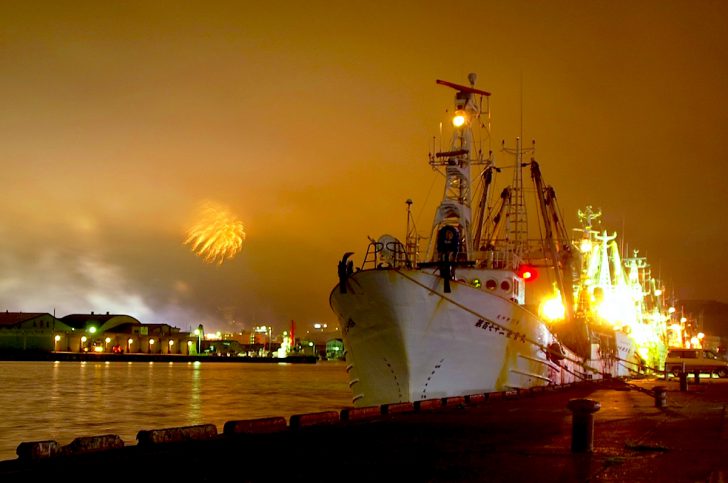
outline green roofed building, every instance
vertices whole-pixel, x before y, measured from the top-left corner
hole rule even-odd
[[[29,313],[4,311],[0,313],[0,351],[6,352],[33,351],[47,352],[61,349],[60,345],[67,335],[73,332],[72,327],[48,313]]]
[[[62,321],[77,331],[83,331],[92,333],[103,333],[107,332],[124,333],[132,333],[134,328],[143,325],[140,321],[133,317],[127,315],[109,314],[95,314],[92,312],[89,314],[73,314],[62,317]]]
[[[0,314],[0,355],[5,354],[9,357],[25,357],[15,354],[23,352],[72,352],[77,353],[142,354],[188,355],[197,354],[198,338],[167,324],[144,324],[132,316],[106,313],[72,314],[59,319],[47,313],[6,312]]]

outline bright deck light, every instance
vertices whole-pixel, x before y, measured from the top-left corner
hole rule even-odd
[[[565,308],[562,301],[560,292],[555,288],[553,295],[542,302],[539,310],[542,316],[546,319],[550,321],[563,320],[565,317]]]
[[[454,117],[452,119],[452,123],[454,127],[461,127],[465,124],[467,119],[466,117],[466,113],[465,112],[461,110],[457,110],[455,113]]]
[[[466,113],[465,115],[465,111],[458,109],[455,113],[455,114],[452,119],[452,125],[456,127],[462,127],[468,119]]]
[[[580,246],[580,251],[583,253],[590,253],[592,250],[592,245],[593,247],[591,240],[585,238],[581,241]]]

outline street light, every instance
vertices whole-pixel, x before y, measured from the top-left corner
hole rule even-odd
[[[131,349],[131,346],[133,342],[133,339],[131,338],[130,337],[127,341],[127,353],[129,353]]]
[[[82,336],[80,340],[81,340],[80,349],[79,347],[79,352],[83,352],[83,346],[86,342],[87,341],[87,337],[86,336]]]
[[[55,335],[54,340],[54,351],[57,351],[57,345],[61,338],[61,336],[59,335]]]
[[[149,351],[151,354],[153,346],[155,342],[155,340],[154,339],[150,339],[149,342]]]
[[[110,343],[111,339],[112,338],[106,337],[105,340],[105,350],[108,351],[108,344]]]
[[[201,352],[201,341],[204,334],[204,328],[202,324],[199,324],[197,329],[195,331],[195,335],[196,335],[198,339],[197,344],[197,354],[199,355]]]
[[[172,349],[175,341],[170,339],[168,343],[169,347],[168,353],[170,354],[172,353]]]

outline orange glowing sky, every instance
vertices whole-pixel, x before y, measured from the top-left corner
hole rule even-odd
[[[0,308],[13,311],[55,311],[57,315],[91,311],[128,313],[145,322],[166,322],[184,329],[201,322],[219,330],[236,330],[256,324],[335,323],[327,297],[336,280],[336,263],[345,251],[353,251],[359,264],[369,237],[387,233],[403,237],[406,199],[412,197],[418,225],[427,231],[442,182],[426,163],[429,146],[453,94],[434,83],[437,77],[464,84],[468,72],[479,73],[478,87],[492,92],[493,139],[512,141],[524,125],[524,138],[537,140],[537,156],[547,181],[554,185],[571,227],[576,225],[576,209],[588,204],[601,207],[608,227],[624,232],[630,247],[640,248],[680,298],[728,299],[728,229],[725,224],[728,164],[728,3],[720,1],[380,2],[4,2],[0,8],[0,158],[4,201],[0,205]],[[196,208],[205,200],[227,205],[243,221],[247,236],[242,253],[219,266],[202,263],[182,242]]]

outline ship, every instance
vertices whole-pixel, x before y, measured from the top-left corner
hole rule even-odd
[[[354,267],[354,252],[346,252],[338,263],[338,282],[330,294],[330,305],[341,325],[347,374],[356,407],[522,389],[610,377],[626,377],[638,372],[645,364],[627,324],[610,324],[598,316],[599,301],[621,290],[616,288],[627,272],[615,270],[606,248],[612,239],[586,226],[574,237],[565,227],[553,186],[546,184],[535,156],[535,143],[525,148],[519,136],[513,148],[500,145],[509,162],[501,164],[483,142],[490,142],[490,93],[475,87],[477,76],[470,73],[467,85],[437,79],[436,84],[455,91],[449,146],[444,150],[433,149],[427,163],[445,177],[443,194],[427,237],[418,235],[411,210],[412,200],[407,200],[407,224],[404,242],[388,234],[370,241],[361,263]],[[496,183],[504,177],[510,183],[502,189]],[[635,310],[643,305],[632,300],[630,307]],[[596,216],[582,218],[590,226]],[[419,250],[425,239],[427,248]]]

